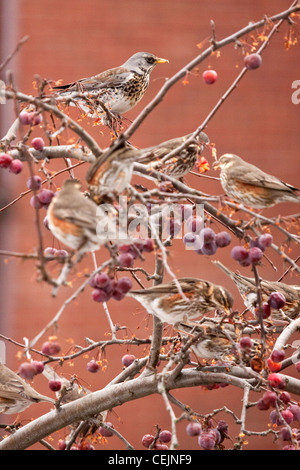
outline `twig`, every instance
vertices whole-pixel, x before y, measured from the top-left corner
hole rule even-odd
[[[14,56],[16,54],[17,54],[21,47],[26,43],[30,36],[26,35],[19,41],[16,47],[13,51],[3,62],[0,66],[0,72],[2,71],[11,60]]]

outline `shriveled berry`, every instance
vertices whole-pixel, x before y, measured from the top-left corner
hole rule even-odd
[[[55,256],[57,252],[57,251],[58,250],[53,247],[46,247],[44,250],[44,255],[53,256]]]
[[[234,246],[231,251],[231,255],[234,260],[240,262],[246,260],[248,257],[248,252],[246,248],[242,246]]]
[[[61,348],[60,344],[56,341],[46,341],[42,346],[42,353],[51,356],[56,354],[60,352]]]
[[[205,243],[201,248],[201,254],[210,256],[215,254],[217,250],[217,246],[216,242],[212,242],[210,243]]]
[[[203,229],[202,229],[200,233],[200,239],[202,236],[202,238],[204,245],[207,244],[215,242],[216,236],[215,232],[211,228],[207,227]]]
[[[273,237],[271,234],[267,233],[265,234],[264,234],[259,237],[258,238],[258,246],[263,250],[264,250],[268,247],[273,243]]]
[[[228,232],[224,231],[223,231],[216,234],[216,238],[215,239],[217,246],[221,248],[229,246],[231,242],[231,236]]]
[[[285,427],[282,427],[279,432],[279,437],[284,441],[290,441],[292,436],[290,431],[289,428]]]
[[[295,421],[300,421],[300,406],[295,404],[291,404],[293,405],[289,405],[287,409],[288,410],[293,414],[294,420]]]
[[[33,363],[25,362],[21,364],[19,368],[18,373],[23,379],[32,379],[37,373],[36,368]]]
[[[153,442],[155,438],[153,435],[149,434],[145,434],[142,438],[142,445],[147,448],[151,447],[150,446]]]
[[[169,449],[167,445],[166,444],[162,444],[156,443],[153,448],[153,450],[167,450]]]
[[[30,200],[30,205],[35,209],[40,209],[44,206],[43,205],[40,200],[38,196],[39,195],[33,195]]]
[[[153,252],[154,248],[154,243],[152,239],[149,238],[145,240],[143,244],[143,251],[147,252],[150,253],[148,252]]]
[[[22,161],[18,159],[13,159],[9,166],[9,171],[14,174],[19,174],[23,169],[23,165]]]
[[[166,443],[171,441],[172,437],[172,433],[168,430],[162,430],[161,432],[160,430],[159,437],[160,441]]]
[[[60,380],[52,379],[50,381],[49,379],[48,385],[50,389],[51,390],[55,392],[59,391],[61,389],[61,385],[62,385]]]
[[[87,370],[92,373],[96,373],[100,369],[100,365],[99,364],[96,360],[93,359],[87,363]]]
[[[91,278],[90,283],[91,286],[97,288],[105,289],[105,287],[107,287],[110,282],[110,277],[105,273],[97,273]]]
[[[294,419],[294,415],[293,414],[290,410],[286,409],[281,412],[281,415],[283,419],[287,424],[291,424],[292,423]]]
[[[210,431],[207,431],[203,432],[199,435],[198,442],[201,448],[205,450],[211,450],[215,447],[216,443],[216,436],[212,433]]]
[[[275,392],[271,391],[268,391],[263,394],[262,399],[264,402],[265,403],[269,406],[275,407],[276,405],[277,398],[277,394]]]
[[[245,56],[244,60],[244,64],[247,69],[252,70],[256,69],[260,67],[262,63],[262,59],[260,55],[256,53],[255,53]]]
[[[271,354],[271,359],[275,362],[280,362],[284,359],[285,355],[285,352],[283,350],[275,349],[274,349]]]
[[[13,160],[13,158],[8,154],[2,153],[0,156],[0,168],[8,168],[12,162]]]
[[[96,302],[106,302],[109,300],[110,296],[105,290],[96,288],[92,292],[92,299]]]
[[[283,294],[280,292],[272,292],[269,297],[268,302],[271,308],[278,309],[280,309],[285,305],[286,301],[284,294]]]
[[[259,263],[259,262],[262,258],[263,257],[263,253],[261,249],[257,247],[251,247],[249,250],[248,255],[251,262],[251,263],[255,264]]]
[[[34,175],[28,179],[26,184],[28,188],[29,189],[35,191],[39,190],[41,187],[42,180],[40,176],[36,175]]]
[[[132,254],[130,253],[121,253],[118,258],[118,262],[120,267],[124,267],[128,268],[133,267],[134,263],[134,258]]]
[[[60,259],[66,258],[69,254],[66,250],[62,249],[58,249],[60,250],[56,250],[56,254],[54,255],[58,258],[62,258]]]
[[[282,379],[281,375],[280,375],[276,373],[270,373],[268,376],[268,381],[271,386],[275,388],[279,388],[281,387],[283,383],[283,379]]]
[[[251,348],[253,343],[250,337],[242,337],[240,340],[239,344],[240,348],[245,349],[249,349]]]
[[[113,436],[113,432],[109,429],[103,426],[100,426],[99,429],[100,434],[104,437],[109,437]],[[113,424],[110,422],[106,422],[106,425],[110,427],[111,428],[113,428]]]
[[[36,373],[37,374],[39,374],[43,372],[44,368],[44,363],[40,361],[32,361],[32,365],[35,367]]]
[[[203,228],[203,224],[204,222],[202,217],[198,216],[191,216],[187,219],[186,223],[186,227],[188,231],[189,232],[196,233],[200,233],[200,232]]]
[[[280,393],[279,398],[284,404],[288,404],[290,402],[291,398],[290,394],[287,392],[285,391]]]
[[[36,112],[30,112],[28,116],[28,119],[30,124],[35,126],[40,124],[43,120],[43,118],[41,114],[37,114]]]
[[[63,439],[59,439],[57,445],[59,450],[65,450],[67,446],[67,444],[65,440]]]
[[[132,287],[132,282],[130,278],[126,277],[122,277],[117,281],[117,285],[116,288],[120,290],[122,293],[126,294]]]
[[[54,196],[54,192],[51,190],[45,188],[43,189],[42,189],[38,195],[38,197],[40,201],[43,205],[47,205],[50,204],[51,201]]]
[[[200,434],[202,429],[201,424],[196,422],[191,422],[187,424],[186,431],[189,436],[196,436]]]
[[[135,360],[137,358],[132,354],[125,354],[122,358],[121,360],[123,365],[126,367],[130,366]]]
[[[268,318],[271,314],[271,308],[269,304],[267,303],[263,303],[261,310],[257,307],[255,310],[255,313],[258,318],[260,317],[260,314],[264,320],[265,319]]]
[[[200,248],[201,244],[201,241],[199,235],[196,234],[191,232],[189,232],[184,235],[183,240],[184,245],[188,248],[192,248],[196,250]]]
[[[25,111],[21,111],[19,115],[19,119],[22,125],[29,125],[30,123],[29,113]]]
[[[37,138],[32,139],[31,145],[35,150],[40,151],[44,149],[45,143],[43,139],[39,137],[35,137]]]
[[[265,411],[269,409],[270,405],[267,403],[266,403],[262,398],[258,400],[257,405],[258,409],[262,411]]]

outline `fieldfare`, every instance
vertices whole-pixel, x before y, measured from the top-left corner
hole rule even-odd
[[[177,280],[182,292],[179,291],[177,283],[174,280],[169,283],[155,286],[141,290],[131,290],[127,295],[134,298],[151,314],[158,317],[161,321],[172,325],[176,325],[180,322],[188,322],[192,319],[202,316],[214,310],[224,311],[228,314],[233,304],[233,297],[224,287],[215,285],[210,282],[204,280],[193,278],[183,278]]]
[[[146,52],[137,52],[122,65],[105,71],[89,78],[81,79],[69,84],[53,87],[56,93],[55,97],[59,101],[63,101],[73,106],[77,106],[92,118],[100,118],[103,124],[109,124],[111,121],[111,115],[119,117],[133,108],[143,97],[149,85],[149,77],[151,72],[157,64],[169,62],[167,60]]]
[[[69,179],[64,182],[62,187],[53,198],[48,208],[47,215],[50,230],[56,238],[70,248],[77,251],[82,254],[89,251],[95,251],[100,248],[100,245],[104,243],[97,235],[97,224],[100,220],[97,216],[97,204],[85,196],[81,191],[81,183],[76,179]]]
[[[276,204],[284,202],[293,202],[300,203],[300,198],[296,193],[298,189],[286,183],[275,177],[264,172],[257,167],[245,161],[237,155],[231,154],[223,154],[213,167],[221,169],[220,176],[221,180],[221,184],[228,197],[249,207],[260,209],[273,206]]]
[[[48,402],[55,404],[54,400],[46,396],[40,394],[36,391],[24,380],[17,374],[0,362],[0,412],[6,414],[12,414],[21,412],[34,403],[43,402]]]
[[[267,302],[270,295],[274,292],[278,292],[284,295],[286,301],[284,305],[281,309],[272,309],[272,318],[276,320],[284,320],[284,315],[291,319],[294,319],[300,315],[300,287],[296,285],[289,285],[282,282],[262,280],[260,280],[260,286],[263,304]],[[244,300],[245,306],[254,312],[258,304],[257,285],[254,278],[250,278],[234,272],[218,261],[213,262],[224,272],[230,277],[235,284]]]
[[[177,153],[166,160],[162,161],[169,153],[182,145],[186,140],[192,136],[192,133],[186,135],[181,137],[171,139],[149,148],[143,149],[143,154],[146,154],[139,160],[139,163],[152,164],[155,169],[174,178],[181,178],[192,170],[198,158],[204,150],[205,145],[209,145],[209,137],[202,131],[193,141]]]

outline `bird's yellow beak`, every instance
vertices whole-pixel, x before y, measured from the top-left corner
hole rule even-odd
[[[220,168],[219,163],[220,162],[216,161],[212,164],[212,166],[214,169],[215,170],[219,169]]]
[[[169,63],[169,60],[161,58],[157,58],[156,61],[156,63]]]

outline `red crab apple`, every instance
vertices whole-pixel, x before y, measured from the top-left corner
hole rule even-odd
[[[214,84],[218,77],[217,72],[214,70],[207,70],[205,71],[204,71],[202,76],[205,83],[208,84]]]

